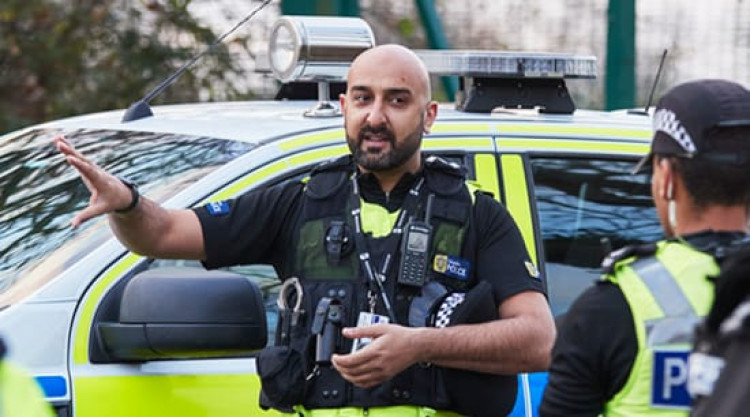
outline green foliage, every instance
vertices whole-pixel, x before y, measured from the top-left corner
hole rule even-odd
[[[199,23],[187,10],[191,0],[4,0],[0,1],[0,134],[29,124],[71,115],[106,109],[125,108],[138,99],[215,40],[219,36]],[[201,93],[204,99],[238,98],[243,95],[226,79],[242,75],[243,71],[238,63],[233,61],[225,45],[220,45],[200,60],[151,103],[196,101]],[[235,37],[236,45],[245,45],[244,39]]]
[[[406,38],[410,38],[414,36],[416,31],[415,23],[411,19],[407,18],[403,18],[398,21],[398,30],[400,35]]]

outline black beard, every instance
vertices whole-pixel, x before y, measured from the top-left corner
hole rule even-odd
[[[418,151],[421,145],[422,137],[422,123],[411,133],[405,137],[403,143],[397,147],[395,136],[393,132],[384,126],[380,128],[373,128],[368,125],[364,126],[359,132],[356,141],[347,136],[347,141],[356,163],[366,170],[374,172],[391,170],[404,164]],[[362,148],[362,144],[367,133],[381,135],[391,146],[391,150],[386,152],[376,152],[372,153]]]

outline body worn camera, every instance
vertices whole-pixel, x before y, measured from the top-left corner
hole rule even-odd
[[[319,301],[315,311],[311,329],[312,333],[316,335],[316,343],[315,360],[316,364],[327,366],[331,364],[331,356],[336,353],[344,316],[344,308],[338,300],[327,297],[323,297]]]

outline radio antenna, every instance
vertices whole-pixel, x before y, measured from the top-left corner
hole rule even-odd
[[[648,116],[648,112],[653,100],[655,93],[657,84],[658,84],[668,50],[664,49],[661,57],[659,66],[657,71],[656,76],[652,85],[648,100],[644,110],[634,109],[629,109],[626,114],[643,115]]]
[[[210,52],[218,45],[222,43],[224,39],[250,20],[261,10],[267,6],[272,0],[264,0],[261,4],[240,21],[218,38],[200,53],[184,64],[171,75],[140,99],[132,104],[128,109],[123,117],[122,122],[128,122],[151,116],[153,115],[149,102],[177,80],[188,68],[209,52]]]
[[[653,82],[648,101],[644,110],[645,113],[648,113],[650,107],[651,107],[656,89],[658,83],[660,78],[668,51],[667,49],[664,49],[661,57],[660,62],[654,82]]]

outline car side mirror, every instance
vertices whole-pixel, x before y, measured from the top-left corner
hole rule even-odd
[[[267,342],[266,315],[261,291],[255,283],[243,275],[222,271],[208,271],[196,268],[162,268],[142,272],[126,283],[121,296],[118,319],[114,321],[103,321],[96,324],[95,332],[106,355],[104,362],[123,361],[139,361],[173,359],[234,357],[250,356],[265,346]]]

